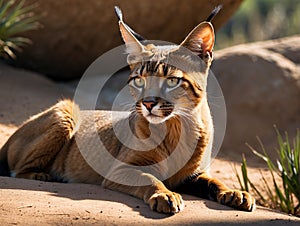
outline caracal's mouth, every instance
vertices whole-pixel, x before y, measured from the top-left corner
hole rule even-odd
[[[150,123],[155,124],[159,124],[164,122],[170,118],[172,117],[173,110],[166,111],[164,108],[163,110],[160,104],[158,104],[150,109],[145,107],[144,105],[141,105],[141,111],[140,111],[145,119]]]
[[[170,113],[168,116],[162,116],[151,113],[149,113],[146,115],[143,114],[143,115],[149,123],[155,124],[159,124],[164,122],[170,118],[172,117]]]

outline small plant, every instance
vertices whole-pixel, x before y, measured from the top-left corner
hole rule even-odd
[[[25,0],[20,1],[16,4],[14,0],[0,0],[0,56],[5,58],[9,57],[11,58],[15,58],[15,51],[21,51],[22,47],[24,47],[32,42],[27,38],[17,36],[21,33],[31,30],[39,28],[39,24],[37,21],[38,18],[31,11],[37,6],[33,5],[24,6]]]
[[[276,150],[278,154],[278,159],[275,164],[268,155],[260,139],[258,139],[263,152],[263,154],[258,152],[248,145],[253,153],[265,161],[272,178],[273,187],[269,185],[263,173],[261,173],[262,186],[263,184],[265,190],[258,189],[251,181],[248,176],[246,159],[243,155],[242,165],[241,163],[242,179],[239,175],[235,167],[235,172],[242,189],[249,192],[250,188],[252,189],[254,194],[258,197],[258,203],[266,207],[277,208],[284,212],[295,215],[299,215],[300,211],[300,179],[299,164],[300,142],[300,134],[298,129],[296,136],[293,141],[293,145],[290,144],[289,138],[286,132],[284,139],[275,127],[277,133],[278,149]],[[275,180],[279,177],[279,181]],[[276,173],[278,176],[276,179]]]

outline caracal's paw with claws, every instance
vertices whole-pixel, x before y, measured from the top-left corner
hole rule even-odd
[[[149,202],[150,208],[155,211],[163,213],[174,213],[172,214],[179,212],[183,210],[184,206],[183,200],[180,194],[173,192],[158,192],[160,193],[156,193],[150,197]]]
[[[247,211],[251,211],[250,212],[254,210],[256,206],[255,204],[255,200],[249,193],[245,191],[235,190],[228,190],[226,191],[220,192],[220,193],[217,198],[217,201],[222,204],[241,210]]]

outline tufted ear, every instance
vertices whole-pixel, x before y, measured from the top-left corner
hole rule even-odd
[[[212,53],[215,39],[214,30],[212,24],[209,22],[202,22],[192,30],[189,34],[181,44],[181,46],[183,46],[191,51],[203,59],[207,57],[208,56],[212,57]]]
[[[134,54],[144,52],[144,47],[140,42],[139,40],[143,40],[143,37],[138,34],[131,29],[128,25],[123,22],[123,18],[122,13],[119,7],[115,6],[115,11],[117,16],[119,20],[119,27],[122,37],[123,40],[126,46],[127,52],[127,53],[132,54]]]

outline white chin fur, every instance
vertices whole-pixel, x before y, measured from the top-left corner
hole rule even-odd
[[[151,115],[144,105],[142,105],[142,106],[142,113],[145,118],[149,122],[153,124],[159,124],[165,121],[166,119],[165,117],[159,116],[152,113]],[[156,111],[157,106],[156,105],[152,111]]]
[[[147,115],[149,116],[144,116],[147,120],[149,123],[155,124],[159,124],[164,122],[165,120],[166,122],[166,118],[164,118],[159,116],[151,115]]]

